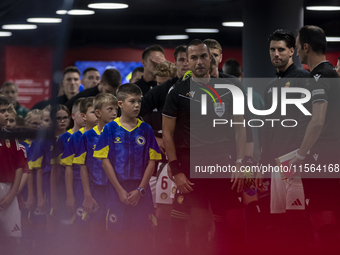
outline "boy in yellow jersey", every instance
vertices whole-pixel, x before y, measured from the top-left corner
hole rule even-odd
[[[107,234],[105,230],[106,211],[106,199],[107,177],[102,167],[101,160],[93,157],[93,153],[99,139],[101,132],[106,124],[112,121],[117,117],[118,103],[116,97],[111,94],[101,93],[94,98],[94,107],[95,113],[98,118],[98,125],[92,129],[84,133],[83,138],[77,149],[73,163],[79,165],[84,192],[84,198],[83,207],[85,212],[83,215],[83,220],[91,221],[91,236],[90,240],[95,244],[97,244],[96,250],[98,253],[98,248],[103,248],[108,246],[104,244],[107,237]],[[99,241],[104,243],[102,245],[98,245]]]
[[[122,116],[114,120],[106,125],[100,137],[94,153],[94,157],[102,160],[102,166],[109,180],[107,187],[107,204],[108,208],[107,217],[107,228],[113,232],[117,238],[120,237],[119,243],[127,254],[135,254],[144,252],[151,246],[148,246],[147,232],[151,225],[150,217],[153,211],[152,197],[149,184],[149,181],[153,173],[155,165],[155,160],[161,160],[161,153],[151,127],[137,118],[139,114],[141,105],[141,90],[136,84],[125,84],[119,87],[117,95],[118,99],[118,105],[121,109]]]
[[[81,219],[83,210],[82,206],[83,198],[83,192],[81,180],[80,175],[80,167],[77,165],[73,165],[73,160],[76,150],[80,143],[83,135],[85,131],[92,129],[97,123],[97,118],[94,113],[93,104],[93,97],[89,97],[81,101],[79,105],[80,111],[82,117],[85,122],[85,127],[80,129],[70,137],[69,141],[66,146],[60,160],[61,165],[66,166],[65,173],[66,197],[66,205],[67,209],[71,212],[75,212],[76,222],[81,224],[82,220]]]

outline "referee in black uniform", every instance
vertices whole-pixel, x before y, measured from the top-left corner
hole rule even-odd
[[[303,170],[306,164],[315,164],[316,168],[320,166],[323,172],[326,168],[326,173],[321,173],[318,171],[302,174],[305,193],[306,198],[309,202],[307,208],[310,212],[310,217],[314,227],[318,231],[319,237],[323,245],[323,249],[325,254],[336,251],[339,255],[339,248],[340,240],[338,234],[338,230],[335,225],[335,212],[339,203],[340,194],[338,174],[330,175],[329,169],[340,163],[340,130],[340,83],[338,75],[331,64],[327,61],[325,56],[326,46],[326,37],[324,31],[320,28],[316,26],[305,26],[300,29],[296,39],[298,56],[302,64],[307,64],[311,72],[305,88],[309,90],[311,94],[311,99],[304,105],[308,111],[312,113],[312,116],[308,116],[300,115],[299,124],[299,132],[302,141],[296,156],[290,163],[294,165],[302,165]],[[311,170],[310,165],[306,168]]]
[[[198,38],[189,43],[187,50],[187,56],[189,63],[189,67],[192,72],[192,77],[176,84],[174,88],[169,91],[163,111],[163,140],[171,169],[178,189],[183,194],[183,198],[188,203],[193,224],[192,239],[196,242],[192,244],[193,254],[207,254],[207,233],[210,226],[206,221],[210,204],[214,215],[216,248],[215,254],[224,253],[228,250],[230,251],[239,252],[243,244],[243,222],[238,226],[237,217],[243,220],[242,211],[242,206],[238,200],[236,190],[241,193],[243,186],[242,172],[237,171],[236,177],[229,174],[229,178],[233,177],[233,182],[228,179],[194,179],[190,178],[190,161],[191,155],[199,155],[204,162],[217,163],[209,159],[207,153],[213,151],[227,165],[234,165],[239,170],[241,166],[241,160],[245,157],[246,131],[244,125],[234,125],[236,141],[237,161],[232,163],[228,154],[233,149],[227,148],[234,144],[230,139],[230,133],[227,125],[216,128],[213,132],[202,133],[202,126],[207,124],[206,119],[210,119],[208,124],[212,125],[212,119],[222,112],[221,118],[231,118],[234,122],[243,123],[244,115],[232,115],[233,107],[233,99],[231,93],[225,90],[220,95],[219,107],[214,108],[214,104],[209,102],[207,106],[208,112],[206,116],[201,115],[200,101],[201,95],[205,93],[197,82],[198,78],[204,79],[209,86],[214,86],[209,75],[211,57],[208,47]],[[226,216],[230,211],[237,212],[233,218]],[[190,110],[192,102],[198,106]],[[230,78],[227,83],[234,84]],[[223,150],[214,150],[218,147]]]

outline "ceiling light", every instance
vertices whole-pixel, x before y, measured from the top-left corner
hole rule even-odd
[[[340,6],[307,6],[306,8],[307,10],[318,11],[338,11],[340,10]]]
[[[56,13],[60,15],[66,15],[64,14],[73,15],[93,15],[95,12],[92,10],[84,10],[78,9],[75,9],[67,11],[65,10],[58,10]]]
[[[29,18],[28,17],[27,22],[38,23],[61,23],[62,21],[62,19],[60,18]]]
[[[223,22],[222,25],[228,27],[243,27],[244,25],[244,23],[242,22]]]
[[[160,35],[156,36],[156,39],[159,40],[184,40],[189,38],[189,36],[187,35]]]
[[[74,10],[70,10],[66,13],[69,15],[93,15],[95,12],[92,10],[86,10],[76,9],[72,9]]]
[[[340,42],[340,37],[326,37],[327,42]]]
[[[4,25],[3,24],[2,29],[15,30],[23,30],[36,29],[37,27],[36,25],[30,24],[6,24],[8,25]]]
[[[0,31],[0,37],[8,37],[12,35],[12,33],[7,31]]]
[[[58,10],[57,9],[56,14],[63,15],[67,14],[67,10]]]
[[[218,33],[219,31],[218,29],[214,29],[200,28],[189,28],[184,30],[186,31],[184,32],[191,33]]]
[[[92,3],[94,4],[90,4],[89,3],[88,8],[99,9],[123,9],[128,8],[128,5],[127,4],[115,3]]]

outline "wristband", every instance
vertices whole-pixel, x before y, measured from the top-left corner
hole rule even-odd
[[[298,152],[296,152],[295,157],[300,160],[302,161],[307,157],[299,155]]]
[[[172,175],[175,176],[176,174],[183,173],[182,169],[181,168],[180,164],[178,160],[174,160],[174,161],[169,162],[169,165],[171,169]]]

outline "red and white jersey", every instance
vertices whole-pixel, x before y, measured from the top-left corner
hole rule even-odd
[[[14,182],[15,176],[15,172],[18,168],[22,168],[24,169],[27,165],[27,156],[25,157],[26,153],[21,149],[19,144],[17,140],[4,139],[0,139],[0,163],[1,161],[0,168],[0,182],[10,182],[10,183]]]

